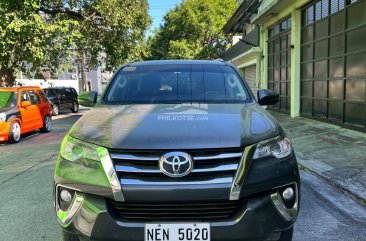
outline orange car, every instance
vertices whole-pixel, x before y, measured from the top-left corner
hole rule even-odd
[[[51,106],[44,92],[38,87],[15,87],[13,88],[0,88],[0,142],[7,142],[16,143],[20,141],[21,134],[32,131],[39,128],[42,132],[51,132],[51,119],[52,114],[51,110]]]

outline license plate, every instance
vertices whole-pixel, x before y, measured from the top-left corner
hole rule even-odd
[[[209,223],[199,223],[195,224],[191,223],[183,223],[179,224],[146,224],[145,229],[145,241],[210,241],[210,227]]]

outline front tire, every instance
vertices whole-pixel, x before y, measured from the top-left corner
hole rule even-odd
[[[71,109],[72,113],[77,113],[79,110],[79,106],[77,102],[73,102],[73,105]]]
[[[64,231],[63,232],[63,241],[80,241],[80,240],[77,235],[75,235],[68,233]]]
[[[15,121],[11,123],[8,136],[8,142],[11,143],[18,143],[20,141],[21,135],[21,128],[19,122]]]
[[[282,232],[281,235],[280,239],[277,241],[290,241],[292,240],[293,232],[293,228],[290,229]]]
[[[47,115],[44,117],[43,126],[40,130],[42,133],[47,133],[51,131],[52,125],[51,119],[49,115]]]

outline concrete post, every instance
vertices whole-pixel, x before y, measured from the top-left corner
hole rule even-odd
[[[292,25],[291,28],[291,87],[291,107],[290,111],[291,117],[296,117],[300,115],[300,75],[301,61],[300,57],[301,53],[301,9],[296,9],[291,12]]]
[[[257,52],[256,61],[256,85],[255,87],[259,89],[261,89],[261,74],[262,70],[261,72],[262,67],[261,64],[262,56],[262,52],[261,50],[258,54]],[[257,93],[254,94],[257,95]]]
[[[260,29],[260,38],[262,51],[262,55],[261,57],[260,55],[261,66],[260,64],[261,70],[261,77],[259,89],[267,89],[268,87],[268,43],[268,29],[261,26]],[[262,56],[266,56],[263,59]]]

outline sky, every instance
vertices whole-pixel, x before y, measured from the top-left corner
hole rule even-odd
[[[150,7],[149,13],[153,19],[153,23],[151,29],[152,30],[159,27],[159,26],[162,21],[163,17],[168,10],[175,7],[177,3],[178,4],[183,0],[148,0]]]

